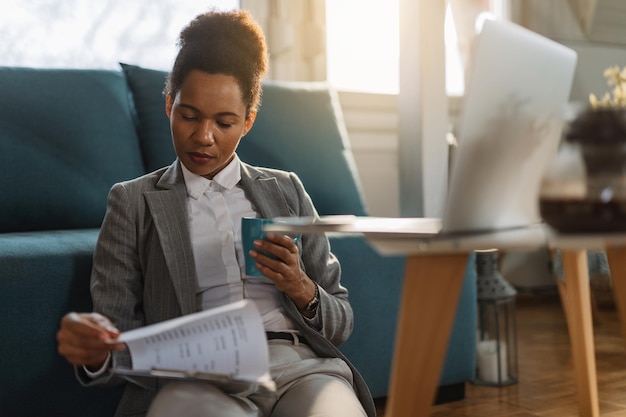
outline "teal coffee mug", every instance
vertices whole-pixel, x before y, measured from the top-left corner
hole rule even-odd
[[[273,219],[247,217],[243,217],[241,223],[241,234],[245,265],[245,276],[254,277],[264,277],[264,275],[257,269],[255,260],[249,254],[250,250],[259,250],[254,247],[254,240],[266,240],[266,235],[262,228],[268,224],[274,223]],[[293,237],[294,242],[298,242],[300,235]],[[271,254],[260,251],[267,256],[274,257]]]

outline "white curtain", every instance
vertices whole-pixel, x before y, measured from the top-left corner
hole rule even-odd
[[[262,26],[267,38],[270,56],[270,69],[268,78],[280,80],[305,81],[320,81],[326,79],[325,17],[325,0],[241,0],[240,7],[250,10]]]

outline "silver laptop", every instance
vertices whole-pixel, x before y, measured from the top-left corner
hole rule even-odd
[[[476,42],[467,91],[459,124],[458,137],[459,144],[454,155],[448,192],[442,223],[443,232],[489,231],[530,225],[540,222],[538,207],[538,194],[542,176],[556,152],[560,141],[566,105],[568,101],[575,70],[577,57],[573,50],[510,22],[487,20]]]
[[[319,219],[303,218],[276,219],[306,233],[327,232],[375,234],[379,238],[423,235],[427,237],[448,237],[521,228],[541,222],[538,207],[538,195],[541,179],[547,166],[555,154],[560,141],[565,111],[574,75],[577,57],[573,50],[510,22],[487,20],[476,41],[457,137],[459,143],[453,155],[448,192],[443,218],[387,218],[340,216],[325,216]],[[269,231],[285,231],[285,225],[275,224],[265,228]]]

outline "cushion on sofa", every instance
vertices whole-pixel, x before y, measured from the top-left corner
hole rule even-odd
[[[321,215],[345,214],[366,215],[366,209],[363,199],[363,193],[356,166],[350,147],[341,110],[336,93],[326,83],[266,81],[263,87],[263,102],[253,128],[241,141],[238,153],[242,160],[255,165],[264,166],[297,172]]]
[[[176,157],[171,138],[169,121],[165,112],[165,98],[163,94],[163,89],[165,85],[166,72],[123,63],[120,63],[132,96],[130,97],[134,110],[137,132],[140,142],[146,172],[150,172],[171,164]]]
[[[3,67],[0,71],[0,130],[4,136],[0,144],[0,164],[3,168],[0,185],[3,194],[0,200],[0,232],[83,228],[100,226],[106,207],[106,196],[113,183],[141,175],[144,171],[128,103],[126,85],[121,73],[103,70],[34,69]]]
[[[253,128],[242,140],[237,152],[242,160],[251,164],[297,172],[321,215],[342,214],[366,215],[366,210],[355,162],[350,149],[339,103],[335,93],[326,83],[265,81],[263,88],[263,102]],[[146,167],[152,170],[171,163],[175,157],[172,145],[168,120],[164,111],[165,99],[161,94],[167,73],[128,64],[121,64],[133,96],[137,117],[138,134],[142,141],[142,150]]]

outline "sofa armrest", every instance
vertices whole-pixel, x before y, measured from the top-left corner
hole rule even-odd
[[[4,339],[0,346],[0,357],[3,365],[0,380],[0,406],[3,415],[23,416],[60,415],[67,417],[103,417],[113,415],[122,389],[95,389],[82,387],[74,375],[74,370],[57,351],[56,333],[63,315],[70,311],[92,311],[89,287],[92,256],[99,229],[0,234],[0,304],[2,308],[0,331]]]

